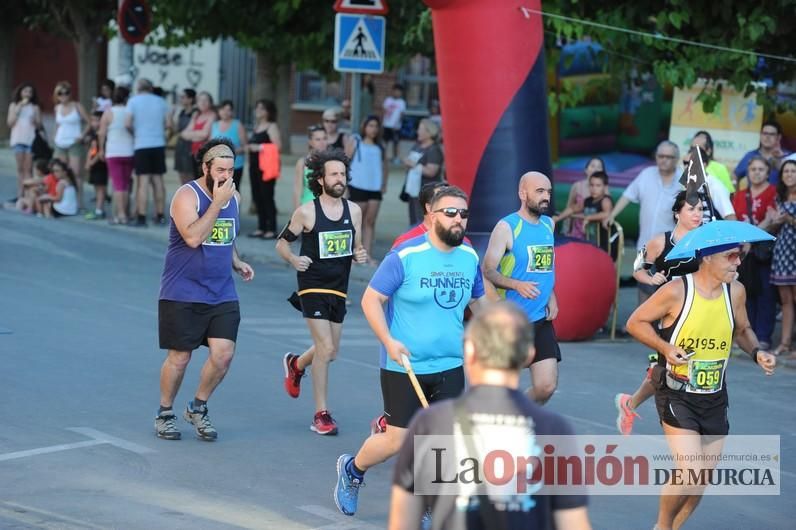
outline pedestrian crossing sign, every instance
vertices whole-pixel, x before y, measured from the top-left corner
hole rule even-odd
[[[341,72],[382,73],[384,69],[385,29],[385,17],[338,13],[335,18],[334,69]]]

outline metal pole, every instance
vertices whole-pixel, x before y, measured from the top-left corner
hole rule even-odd
[[[352,85],[351,96],[351,130],[353,134],[358,133],[362,117],[361,114],[360,102],[361,86],[361,73],[352,73],[351,78]]]

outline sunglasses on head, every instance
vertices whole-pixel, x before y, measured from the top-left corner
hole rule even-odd
[[[469,209],[465,208],[446,207],[448,208],[443,208],[433,211],[436,213],[441,213],[450,218],[455,218],[457,214],[463,219],[467,219],[469,216]]]

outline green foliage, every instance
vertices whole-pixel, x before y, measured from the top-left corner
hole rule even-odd
[[[796,63],[768,58],[761,60],[754,54],[705,48],[661,38],[663,36],[738,50],[793,57],[789,21],[796,6],[795,0],[762,0],[754,3],[736,1],[693,4],[684,0],[644,2],[619,1],[608,4],[597,2],[580,2],[576,0],[552,0],[543,2],[545,12],[559,14],[576,19],[644,32],[644,35],[621,32],[606,28],[589,26],[579,22],[544,17],[545,30],[567,40],[588,36],[603,46],[608,59],[606,72],[619,84],[625,82],[636,72],[651,71],[660,83],[682,88],[692,86],[700,79],[726,81],[725,85],[709,82],[698,98],[706,112],[711,112],[721,100],[722,88],[730,87],[747,94],[756,93],[759,101],[771,112],[777,103],[760,82],[767,78],[776,83],[793,81]]]
[[[294,64],[301,69],[312,69],[328,76],[336,75],[332,70],[334,27],[333,0],[270,0],[262,2],[253,2],[249,0],[216,0],[201,2],[190,0],[152,0],[155,23],[165,29],[165,35],[157,44],[168,46],[187,44],[199,40],[232,37],[244,46],[268,56],[272,67]],[[405,41],[405,37],[412,32],[425,34],[430,28],[430,18],[420,0],[390,2],[386,36],[387,66],[402,64],[414,53],[433,51],[433,39]],[[427,24],[417,24],[424,16],[428,19]]]

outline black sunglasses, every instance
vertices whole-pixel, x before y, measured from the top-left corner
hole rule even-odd
[[[62,95],[69,95],[70,93],[70,91],[66,90],[61,90],[57,92],[57,95],[61,96]]]
[[[447,217],[451,218],[455,218],[457,214],[461,216],[462,219],[467,219],[469,216],[469,209],[465,208],[446,207],[448,208],[443,208],[433,211],[436,213],[443,213]]]

